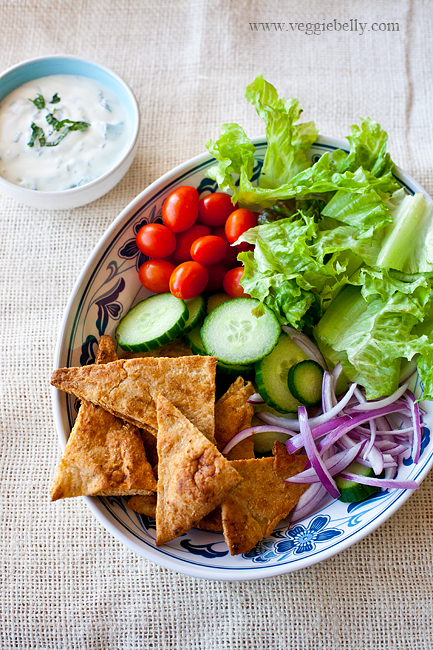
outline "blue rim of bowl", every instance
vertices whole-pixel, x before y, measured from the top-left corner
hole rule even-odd
[[[137,101],[131,89],[121,77],[105,66],[91,60],[71,55],[58,54],[32,58],[21,62],[9,68],[0,74],[0,85],[5,77],[14,73],[24,66],[51,61],[55,59],[61,59],[81,64],[101,70],[106,76],[114,79],[123,89],[131,104],[134,120],[130,144],[121,159],[112,167],[107,172],[86,184],[81,186],[69,189],[57,191],[37,191],[14,184],[0,176],[0,183],[11,189],[18,187],[23,194],[28,197],[34,196],[36,192],[42,198],[48,198],[62,196],[72,196],[83,191],[83,188],[91,188],[112,175],[121,167],[137,145],[140,126],[140,114]],[[60,74],[63,72],[57,71],[43,76],[52,76],[52,74]],[[14,86],[8,93],[20,86]],[[35,79],[38,77],[32,77],[27,80]],[[66,74],[76,74],[71,72]],[[79,76],[89,76],[80,74]]]
[[[411,495],[414,490],[396,490],[394,498],[384,511],[380,512],[361,529],[344,538],[341,542],[297,561],[295,566],[291,566],[289,562],[271,566],[221,567],[194,562],[191,558],[185,559],[173,556],[162,547],[156,548],[146,542],[146,548],[134,541],[115,525],[115,521],[132,536],[137,537],[132,530],[128,530],[123,521],[119,521],[113,512],[107,508],[103,500],[92,497],[82,497],[93,514],[104,527],[117,539],[128,548],[144,558],[168,569],[200,579],[231,581],[244,581],[268,578],[305,568],[330,558],[351,546],[353,542],[351,538],[356,535],[356,541],[360,541],[373,532],[399,509]],[[126,206],[104,234],[89,257],[89,261],[99,256],[99,261],[89,273],[88,262],[83,268],[70,295],[63,317],[54,357],[54,369],[58,369],[62,347],[71,338],[77,319],[77,313],[92,279],[98,271],[101,263],[101,253],[107,253],[138,213],[144,209],[149,201],[182,181],[183,177],[195,172],[208,165],[212,158],[208,153],[203,153],[185,162],[166,173],[150,185]],[[51,386],[54,417],[62,451],[66,444],[62,425],[60,395],[60,391]],[[416,191],[422,192],[431,199],[422,187],[408,174],[396,166],[393,173],[406,191],[412,194]],[[347,149],[347,141],[321,135],[312,147],[326,150]],[[74,324],[68,334],[67,327],[69,312],[75,302],[80,288],[87,275],[89,276],[76,309]],[[433,452],[415,476],[410,477],[421,483],[430,470],[433,463]],[[266,146],[266,139],[262,137],[253,139],[253,143],[258,147]],[[68,362],[70,355],[70,349],[68,345]],[[320,555],[320,560],[315,559],[315,555]],[[68,411],[68,420],[72,416]]]

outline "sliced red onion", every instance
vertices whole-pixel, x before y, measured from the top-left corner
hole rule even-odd
[[[413,393],[408,390],[405,397],[408,402],[410,406],[412,416],[413,424],[413,440],[412,457],[415,464],[419,461],[421,449],[421,439],[420,416],[418,404]]]
[[[295,434],[294,432],[282,427],[266,426],[258,426],[254,427],[250,427],[241,431],[232,438],[227,444],[221,452],[224,456],[240,442],[245,439],[253,435],[258,433],[269,432],[282,433],[294,436]]]
[[[322,408],[324,413],[328,412],[337,404],[337,400],[335,395],[334,386],[334,381],[331,373],[325,370],[322,385]]]
[[[372,463],[368,460],[364,460],[362,457],[358,457],[356,460],[357,463],[363,466],[373,469]],[[388,461],[383,463],[383,469],[385,469],[391,467],[397,467],[398,463],[394,460],[390,461]]]
[[[372,416],[372,412],[367,412],[353,417],[343,416],[313,428],[312,435],[315,440],[326,434],[326,436],[319,444],[319,450],[321,454],[328,449],[343,435],[357,428],[358,426],[370,420]],[[294,436],[291,440],[286,442],[289,453],[293,453],[303,447],[302,438],[299,434]],[[395,412],[402,408],[398,405],[392,404],[377,411],[379,415]]]
[[[389,431],[392,429],[391,428],[388,421],[386,417],[380,417],[376,419],[376,424],[379,434],[379,429],[381,429],[384,431]]]
[[[385,470],[385,479],[387,480],[393,480],[397,473],[397,467],[391,467],[386,469]]]
[[[381,400],[361,403],[352,407],[352,411],[357,411],[374,410],[379,409],[392,403],[399,399],[406,391],[409,384],[405,383],[400,387],[391,395]]]
[[[265,403],[265,401],[261,396],[259,393],[253,393],[255,394],[251,395],[247,401],[247,403],[257,404],[261,404]]]
[[[389,440],[378,440],[375,445],[384,453],[391,454],[393,457],[400,454],[407,450],[408,446],[397,444],[393,441]]]
[[[309,419],[309,427],[315,427],[321,424],[323,424],[331,420],[342,411],[349,401],[357,385],[356,384],[352,384],[348,391],[332,410],[315,417]],[[291,430],[300,431],[300,425],[299,420],[280,417],[266,412],[256,413],[256,417],[269,424],[273,424],[281,426],[287,425]]]
[[[365,441],[359,443],[352,448],[333,455],[327,459],[322,459],[325,466],[331,476],[339,473],[345,469],[353,462],[360,452],[365,444]],[[312,467],[292,477],[285,479],[286,482],[295,483],[315,483],[320,481],[315,469]]]
[[[283,325],[282,328],[297,345],[302,349],[309,359],[316,361],[325,370],[327,370],[327,364],[322,354],[317,346],[311,339],[301,332],[290,326]]]
[[[335,386],[342,371],[342,365],[340,361],[339,361],[334,368],[331,374],[332,374],[334,381]]]
[[[291,524],[302,519],[312,512],[321,502],[327,494],[327,491],[321,483],[315,483],[308,488],[300,498],[293,512],[291,519]]]
[[[317,450],[308,421],[307,409],[303,406],[302,406],[298,408],[298,417],[300,424],[300,431],[304,441],[304,447],[308,457],[320,480],[326,489],[333,498],[338,498],[340,494],[334,480],[327,469],[325,463],[320,456]]]
[[[380,479],[371,477],[367,477],[352,473],[344,472],[340,473],[341,478],[361,484],[368,485],[385,489],[391,488],[406,489],[418,489],[419,485],[414,480],[400,481],[393,479],[394,480]]]
[[[347,433],[353,429],[371,419],[373,413],[369,411],[362,414],[358,415],[343,423],[339,424],[339,426],[329,433],[318,445],[319,452],[321,453],[326,449],[332,446],[343,434]],[[400,405],[391,404],[389,406],[383,407],[377,411],[377,415],[384,415],[391,412],[402,409]],[[296,445],[298,440],[298,436],[295,436],[290,442],[295,451],[297,449]],[[314,429],[313,431],[313,437],[314,435]]]
[[[370,448],[370,452],[368,456],[364,453],[362,458],[371,462],[371,465],[376,476],[380,475],[382,473],[384,466],[384,457],[381,451],[374,445]]]

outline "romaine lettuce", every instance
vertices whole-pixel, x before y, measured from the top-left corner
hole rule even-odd
[[[275,312],[280,321],[314,334],[321,350],[333,363],[342,362],[347,377],[364,385],[370,399],[392,392],[397,386],[402,359],[418,358],[418,367],[424,388],[424,398],[433,400],[433,213],[433,205],[421,194],[407,196],[391,173],[395,165],[386,151],[387,133],[370,118],[361,119],[361,126],[351,126],[350,152],[336,151],[331,156],[327,153],[310,165],[306,153],[318,134],[314,123],[298,123],[301,112],[298,100],[285,101],[279,98],[276,90],[259,75],[247,88],[246,95],[266,124],[268,147],[258,186],[253,186],[254,147],[241,127],[235,124],[223,125],[220,137],[206,146],[218,162],[207,174],[217,181],[221,190],[233,192],[233,202],[262,213],[259,218],[260,225],[244,233],[238,241],[254,244],[254,250],[238,255],[245,268],[241,283],[246,292],[261,302],[255,313],[259,318],[265,304]]]

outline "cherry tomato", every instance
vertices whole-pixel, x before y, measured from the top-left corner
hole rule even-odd
[[[175,233],[185,231],[192,227],[197,219],[199,198],[198,192],[195,188],[188,186],[181,186],[175,190],[168,196],[163,205],[162,212],[163,223]]]
[[[163,258],[172,254],[176,246],[176,239],[172,231],[164,225],[156,223],[151,223],[142,227],[138,232],[136,238],[138,249],[146,255],[153,258]]]
[[[257,215],[249,210],[241,208],[231,213],[226,222],[225,227],[225,232],[228,242],[232,244],[246,231],[253,227],[257,226]]]
[[[193,261],[188,261],[181,264],[174,269],[170,278],[170,291],[175,297],[186,300],[195,297],[204,291],[208,282],[208,273],[205,267],[200,263]]]
[[[205,267],[209,276],[208,283],[206,287],[206,291],[210,292],[216,291],[222,288],[223,280],[226,273],[227,269],[223,263],[219,263]]]
[[[199,218],[202,223],[211,226],[223,226],[229,216],[233,212],[234,207],[231,201],[231,197],[227,194],[216,192],[206,196],[199,201]]]
[[[250,297],[249,294],[245,293],[241,285],[240,286],[240,281],[244,272],[244,267],[237,267],[228,271],[225,275],[223,282],[223,287],[227,294],[232,298],[246,297]]]
[[[190,250],[193,260],[208,265],[212,265],[218,263],[223,257],[226,251],[226,243],[222,238],[212,235],[201,237],[193,243]]]
[[[194,241],[199,238],[211,234],[211,230],[208,226],[196,224],[189,229],[176,235],[176,248],[172,256],[176,263],[179,264],[183,262],[192,260],[190,252],[191,247]]]
[[[220,237],[225,241],[226,245],[226,250],[221,262],[229,269],[239,264],[237,257],[238,252],[240,252],[237,247],[231,247],[225,235],[225,228],[223,227],[212,228],[212,234],[216,236]]]
[[[140,281],[145,288],[155,293],[164,293],[170,290],[169,284],[171,275],[175,268],[175,266],[166,260],[158,259],[151,259],[142,264],[139,270],[139,277]]]

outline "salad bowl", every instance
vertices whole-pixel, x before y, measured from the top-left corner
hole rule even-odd
[[[107,530],[130,549],[145,558],[166,568],[198,578],[217,580],[249,580],[271,577],[304,568],[326,559],[345,549],[366,536],[388,519],[409,497],[413,491],[394,488],[382,491],[363,501],[347,504],[330,498],[320,504],[317,510],[292,526],[288,520],[283,521],[247,555],[231,556],[221,533],[193,529],[168,544],[157,548],[155,520],[128,509],[125,499],[120,497],[83,497],[91,511]],[[196,186],[201,197],[217,189],[216,183],[205,176],[206,170],[214,164],[214,159],[207,153],[186,162],[163,176],[138,195],[115,220],[99,242],[79,277],[68,302],[60,330],[54,363],[55,368],[93,364],[99,338],[104,334],[114,335],[117,324],[130,308],[149,295],[138,279],[137,269],[147,259],[138,249],[135,242],[136,233],[146,223],[161,222],[162,205],[167,195],[180,185]],[[402,460],[398,469],[398,480],[414,480],[419,484],[428,473],[433,463],[433,440],[429,437],[433,418],[433,403],[423,402],[425,413],[420,461],[415,464],[411,457]],[[66,445],[79,405],[75,397],[52,388],[54,417],[62,449]],[[348,150],[346,141],[320,136],[309,151],[309,157],[314,163],[324,153],[339,149]],[[256,149],[253,181],[258,178],[267,147],[265,138],[254,140]],[[409,176],[397,168],[394,174],[407,193],[426,192]],[[410,387],[418,399],[422,394],[422,386],[416,374],[412,379]]]

